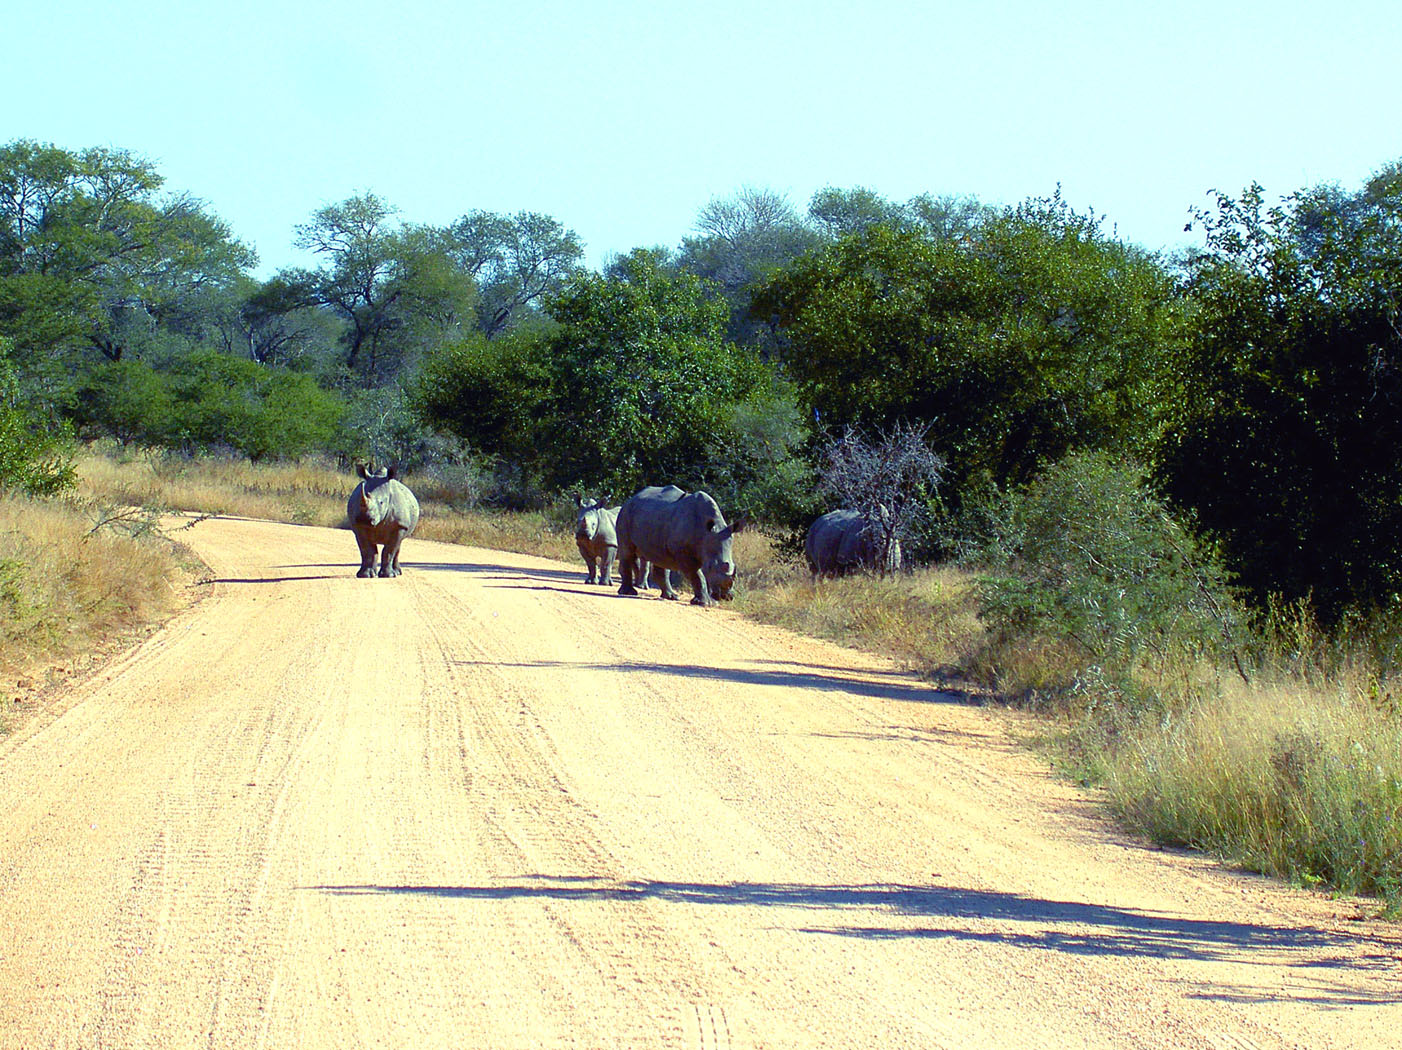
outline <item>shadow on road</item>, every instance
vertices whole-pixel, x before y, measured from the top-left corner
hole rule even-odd
[[[672,664],[638,661],[595,662],[585,661],[533,661],[527,662],[459,661],[463,665],[524,669],[554,669],[589,670],[666,675],[752,686],[770,686],[837,691],[870,698],[928,703],[962,704],[966,702],[962,694],[947,692],[922,684],[911,675],[903,672],[863,671],[855,678],[850,670],[784,661],[766,661],[752,669],[707,667],[690,664]],[[775,669],[783,665],[791,666],[796,670]]]
[[[331,579],[338,579],[343,574],[323,574],[319,575],[285,576],[254,578],[216,578],[200,580],[200,585],[223,584],[262,584]],[[344,574],[354,578],[354,570]]]
[[[517,569],[499,564],[423,562],[405,560],[404,567],[433,572],[447,572],[452,571],[479,574],[492,574],[487,578],[499,580],[509,580],[525,582],[542,579],[584,583],[584,569],[582,565],[578,571],[539,568]]]
[[[825,924],[800,927],[803,933],[875,940],[945,939],[1085,956],[1113,956],[1171,960],[1228,961],[1250,951],[1258,963],[1266,962],[1295,971],[1344,970],[1357,974],[1360,955],[1384,977],[1395,963],[1392,954],[1367,938],[1311,927],[1283,927],[1244,922],[1195,920],[1104,905],[1047,900],[1017,894],[952,887],[893,884],[707,883],[528,875],[510,883],[476,886],[428,885],[322,885],[307,888],[335,896],[403,896],[490,901],[545,900],[618,902],[653,901],[691,905],[765,906],[824,913]],[[1381,986],[1376,995],[1359,987],[1358,982],[1331,984],[1324,974],[1314,973],[1313,991],[1329,1005],[1394,1002],[1394,995]],[[1274,994],[1263,990],[1198,990],[1192,993],[1198,997],[1243,1000]],[[837,920],[841,912],[861,912],[862,922],[851,924]],[[1294,999],[1309,998],[1312,990],[1295,987],[1287,994]]]

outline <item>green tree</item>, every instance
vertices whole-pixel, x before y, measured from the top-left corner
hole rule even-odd
[[[772,348],[771,332],[750,310],[755,283],[790,263],[822,242],[822,236],[801,216],[784,195],[771,190],[747,187],[728,198],[714,198],[700,210],[696,225],[699,236],[684,239],[675,261],[678,268],[712,283],[729,307],[726,336],[734,342],[755,346],[767,354]]]
[[[555,378],[548,344],[539,332],[510,330],[494,340],[479,331],[437,349],[425,359],[409,391],[409,402],[423,422],[456,435],[477,452],[519,463],[532,462],[541,454],[536,443],[545,406],[551,401]]]
[[[11,358],[11,342],[0,336],[0,492],[13,488],[31,495],[51,495],[72,487],[75,478],[68,432],[37,415],[21,397],[17,374]]]
[[[1352,606],[1377,607],[1402,593],[1402,355],[1402,170],[1393,165],[1354,194],[1327,187],[1297,192],[1276,207],[1267,207],[1262,189],[1252,184],[1239,198],[1217,193],[1213,207],[1197,214],[1206,244],[1186,265],[1186,289],[1194,308],[1191,337],[1174,363],[1181,383],[1170,402],[1170,422],[1156,451],[1156,476],[1177,505],[1194,509],[1202,525],[1222,539],[1231,565],[1258,601],[1273,593],[1290,600],[1311,599],[1327,619]]]
[[[176,363],[163,373],[171,394],[171,423],[167,441],[189,448],[207,450],[230,449],[253,460],[293,458],[333,445],[347,410],[343,400],[305,375],[267,367],[242,358],[207,350]]]
[[[78,383],[69,411],[84,436],[108,436],[125,445],[133,443],[164,444],[172,436],[174,401],[168,380],[144,361],[125,359],[120,361],[101,363],[89,370]]]
[[[330,309],[346,324],[342,338],[344,367],[349,373],[373,384],[388,382],[408,370],[426,348],[461,334],[472,316],[476,294],[475,282],[452,258],[450,241],[442,231],[429,227],[400,227],[393,207],[371,193],[318,209],[310,222],[297,227],[297,245],[324,257],[325,263],[317,272],[295,271],[279,275],[289,286],[307,288],[312,301]]]
[[[964,487],[982,477],[998,483],[1023,482],[1076,447],[1137,447],[1148,441],[1166,347],[1175,337],[1177,308],[1172,278],[1155,258],[1102,233],[1100,219],[1077,213],[1056,196],[985,214],[970,233],[957,237],[936,235],[919,225],[904,230],[877,225],[811,253],[769,280],[757,296],[755,310],[776,320],[784,340],[783,363],[819,426],[835,432],[848,425],[884,430],[899,422],[928,423],[930,444],[948,460],[946,496],[957,502]]]
[[[93,349],[109,360],[119,360],[129,349],[142,347],[153,332],[180,327],[201,290],[234,282],[256,257],[233,237],[226,226],[189,195],[157,196],[163,181],[151,163],[125,150],[94,148],[77,153],[20,139],[0,148],[0,333],[12,337],[24,372],[54,376],[57,361],[73,350]]]
[[[754,354],[725,341],[726,305],[711,294],[706,282],[688,274],[667,274],[653,253],[638,250],[617,262],[611,275],[578,274],[552,303],[552,314],[562,327],[548,340],[554,378],[547,429],[552,459],[545,476],[560,486],[577,481],[623,493],[644,484],[697,484],[707,459],[706,436],[716,431],[725,408],[767,387],[769,374]]]
[[[534,316],[546,299],[560,291],[569,277],[581,268],[584,251],[577,234],[548,215],[523,211],[510,217],[480,210],[467,213],[447,230],[450,254],[460,268],[475,279],[479,289],[478,326],[490,339]]]
[[[760,468],[743,460],[750,455],[779,463],[797,441],[772,372],[754,353],[725,341],[726,307],[698,277],[668,272],[653,252],[637,251],[617,261],[608,274],[576,273],[549,305],[557,327],[547,331],[514,331],[492,341],[481,335],[443,348],[426,361],[413,390],[413,402],[426,423],[454,433],[480,453],[499,457],[547,488],[557,490],[580,484],[622,496],[645,484],[700,485],[717,479],[735,491],[755,481]]]

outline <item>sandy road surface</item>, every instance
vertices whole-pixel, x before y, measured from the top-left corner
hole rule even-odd
[[[354,579],[355,545],[347,532],[213,518],[182,534],[215,570],[204,601],[0,743],[0,1048],[860,1047],[865,1048],[1402,1048],[1402,939],[1393,928],[1356,920],[1357,909],[1220,870],[1199,858],[1138,848],[1106,829],[1087,802],[1006,741],[993,720],[863,656],[748,623],[736,616],[586,587],[580,566],[410,540],[400,580]]]

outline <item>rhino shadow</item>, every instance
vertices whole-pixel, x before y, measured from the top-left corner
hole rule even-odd
[[[668,675],[679,677],[723,682],[732,685],[794,688],[847,693],[877,699],[912,701],[925,703],[962,704],[966,702],[961,694],[940,690],[890,672],[872,672],[871,677],[880,680],[872,681],[838,673],[821,673],[830,669],[785,661],[754,669],[722,668],[640,661],[595,662],[583,661],[540,661],[507,663],[492,661],[461,661],[469,664],[526,669],[546,669],[563,668]],[[802,670],[771,669],[779,663],[784,663]]]

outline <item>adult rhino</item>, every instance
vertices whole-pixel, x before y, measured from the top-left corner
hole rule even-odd
[[[347,514],[361,554],[361,567],[357,574],[358,578],[371,578],[376,575],[375,564],[378,547],[380,551],[379,578],[400,576],[399,555],[403,539],[412,533],[419,521],[420,511],[418,501],[409,488],[397,479],[397,469],[392,467],[374,473],[363,464],[359,464],[356,471],[362,479],[348,498]]]
[[[713,605],[716,599],[730,600],[736,569],[732,551],[732,536],[747,527],[743,516],[728,526],[714,499],[705,492],[688,493],[675,486],[644,488],[622,504],[616,522],[622,581],[618,594],[636,595],[648,562],[652,562],[652,581],[659,586],[663,599],[676,600],[672,571],[685,575],[693,591],[692,605]]]
[[[893,537],[888,550],[883,553],[883,525],[889,517],[884,507],[879,509],[880,521],[868,520],[860,511],[849,509],[834,510],[821,516],[812,523],[805,537],[804,547],[806,559],[815,582],[820,576],[837,577],[858,570],[876,571],[885,574],[895,573],[900,568],[901,552],[899,541]]]

